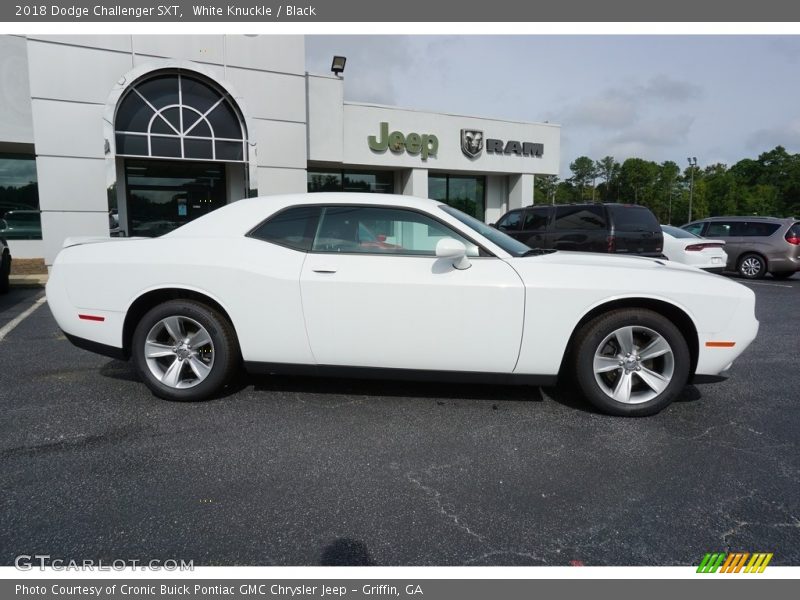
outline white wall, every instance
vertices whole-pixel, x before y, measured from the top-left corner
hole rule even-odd
[[[33,143],[33,133],[30,98],[26,41],[24,37],[3,35],[0,38],[0,141],[15,143]]]
[[[76,235],[104,235],[108,233],[106,178],[115,165],[114,156],[105,156],[104,116],[112,89],[128,85],[131,74],[178,64],[206,73],[232,91],[246,116],[250,141],[255,143],[254,182],[260,195],[305,191],[307,156],[305,54],[303,36],[230,36],[226,35],[186,36],[121,35],[117,36],[87,35],[61,36],[28,35],[27,39],[0,35],[0,61],[14,62],[25,91],[20,99],[0,104],[0,141],[35,142],[44,243],[40,244],[47,264],[51,264],[65,237]],[[27,135],[25,119],[7,117],[18,106],[30,111]],[[0,94],[14,94],[8,81],[0,81]],[[241,190],[230,187],[231,198],[243,195]]]
[[[343,80],[334,77],[307,75],[308,101],[308,158],[312,161],[326,161],[340,163],[344,162],[343,146],[344,124]]]

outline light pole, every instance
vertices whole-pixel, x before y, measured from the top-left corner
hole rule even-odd
[[[693,194],[693,190],[694,172],[697,165],[697,157],[691,157],[687,159],[689,164],[691,168],[690,193],[689,203],[688,218],[688,222],[692,222],[692,210]]]

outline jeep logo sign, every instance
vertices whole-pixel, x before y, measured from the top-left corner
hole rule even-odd
[[[439,142],[436,135],[412,133],[404,134],[399,131],[389,132],[389,122],[380,122],[380,136],[368,135],[369,148],[375,152],[384,152],[388,149],[397,154],[405,152],[411,155],[421,155],[423,162],[430,156],[435,157],[438,151]]]

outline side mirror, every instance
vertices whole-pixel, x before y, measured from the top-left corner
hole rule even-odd
[[[437,258],[443,258],[452,260],[453,267],[459,270],[464,270],[470,268],[471,264],[466,255],[467,251],[466,246],[461,242],[453,238],[446,237],[437,242],[435,253]]]

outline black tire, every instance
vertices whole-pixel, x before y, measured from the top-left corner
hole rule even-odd
[[[784,280],[789,278],[793,276],[795,273],[794,271],[786,271],[782,272],[775,272],[771,273],[772,277],[779,280]]]
[[[191,300],[172,300],[159,305],[147,312],[137,325],[132,342],[132,353],[133,361],[141,379],[156,396],[168,400],[189,402],[206,400],[218,394],[236,371],[240,362],[240,353],[235,332],[230,322],[216,311],[199,302]],[[148,365],[144,349],[148,334],[159,322],[169,317],[177,317],[191,320],[201,325],[207,331],[213,345],[213,361],[208,375],[201,381],[192,386],[180,389],[166,385],[159,380]],[[163,359],[168,363],[173,359],[169,356]],[[186,365],[180,368],[189,368],[188,359]]]
[[[2,257],[0,260],[0,293],[7,293],[10,288],[10,284],[9,280],[10,276],[10,264],[11,262],[9,252],[3,252]]]
[[[737,267],[738,274],[747,279],[755,280],[763,278],[767,271],[767,267],[765,259],[760,255],[752,253],[748,253],[740,257]]]
[[[689,377],[691,358],[687,343],[680,331],[665,317],[653,311],[645,309],[619,309],[601,315],[584,325],[576,336],[572,360],[573,371],[578,388],[589,402],[602,412],[613,415],[634,417],[654,415],[669,405],[685,386]],[[597,381],[594,368],[595,353],[602,347],[608,347],[603,342],[614,332],[630,326],[636,327],[636,336],[645,336],[649,330],[659,335],[668,343],[672,353],[672,375],[666,388],[652,398],[636,403],[624,403],[611,397]],[[637,395],[653,393],[638,373],[631,373],[630,377]],[[658,361],[665,362],[666,358],[656,358],[649,361],[642,361],[641,365],[648,369],[659,370]],[[613,379],[626,371],[621,368],[617,371],[612,371],[597,377]],[[634,343],[639,339],[647,339],[634,337]]]

